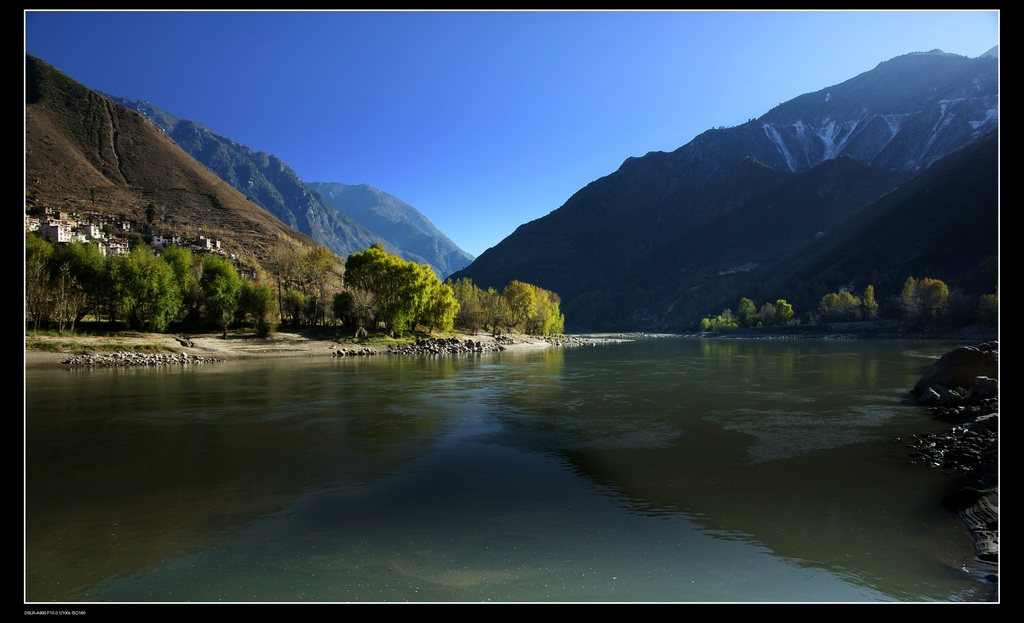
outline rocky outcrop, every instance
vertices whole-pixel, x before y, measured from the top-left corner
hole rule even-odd
[[[975,484],[949,494],[943,500],[943,504],[960,518],[974,542],[975,559],[971,571],[980,573],[997,588],[998,578],[998,342],[990,342],[974,347],[962,347],[949,352],[927,369],[911,392],[920,403],[930,406],[934,418],[955,424],[947,433],[927,433],[914,436],[908,444],[912,460],[968,474],[974,478]]]
[[[933,405],[957,400],[952,394],[958,394],[960,398],[966,398],[968,391],[972,391],[977,395],[995,395],[998,391],[998,342],[990,342],[975,346],[960,347],[949,352],[928,368],[911,391],[923,403]],[[984,378],[980,387],[976,387],[979,377]]]

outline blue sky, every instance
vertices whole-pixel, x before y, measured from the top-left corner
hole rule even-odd
[[[252,148],[279,156],[304,180],[369,184],[414,206],[463,249],[476,257],[524,224],[559,208],[575,191],[616,170],[627,157],[677,149],[708,128],[741,124],[796,96],[840,83],[900,54],[934,49],[974,57],[999,44],[999,10],[967,11],[570,11],[566,12],[194,11],[26,11],[25,49],[91,89],[149,102]]]

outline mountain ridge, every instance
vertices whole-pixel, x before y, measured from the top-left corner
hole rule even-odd
[[[349,206],[345,201],[331,200],[318,193],[317,184],[324,188],[333,183],[311,183],[301,180],[288,164],[272,154],[255,150],[217,133],[201,123],[179,117],[147,101],[104,94],[115,101],[137,111],[152,122],[187,152],[228,183],[292,227],[306,233],[342,258],[361,251],[376,243],[382,244],[386,250],[407,260],[430,265],[442,280],[458,268],[466,266],[472,259],[414,208],[392,196],[377,190],[378,204],[357,203]],[[394,213],[399,203],[402,219],[389,220],[387,213]]]
[[[317,245],[312,238],[290,227],[231,187],[182,149],[139,114],[83,86],[42,60],[26,54],[25,135],[26,210],[39,205],[67,211],[130,218],[142,223],[147,206],[153,205],[164,226],[185,233],[202,234],[222,240],[227,248],[244,262],[257,263],[278,247],[296,244]]]
[[[891,186],[884,183],[859,196],[857,209],[847,211],[847,217],[872,203],[945,154],[998,129],[998,66],[996,58],[974,59],[935,51],[895,57],[848,81],[795,98],[746,123],[730,128],[708,130],[674,151],[627,158],[617,170],[582,187],[559,208],[520,227],[452,278],[469,278],[482,287],[500,287],[511,278],[521,279],[561,294],[569,329],[590,330],[611,304],[622,326],[601,326],[615,331],[624,328],[664,330],[688,329],[723,300],[746,295],[749,290],[733,272],[717,276],[703,273],[697,290],[691,290],[686,319],[677,314],[670,320],[655,308],[678,310],[685,295],[674,291],[645,312],[637,304],[631,313],[618,313],[633,304],[614,296],[612,283],[644,282],[645,258],[658,257],[660,247],[698,239],[705,250],[689,262],[708,267],[717,262],[711,243],[729,246],[728,231],[710,226],[757,195],[764,195],[768,187],[736,187],[723,184],[746,159],[785,175],[798,175],[842,156],[869,168],[848,169],[848,176],[838,187],[850,192],[876,171],[892,174]],[[670,276],[679,266],[662,264],[657,268]],[[773,262],[801,247],[777,251]],[[649,290],[630,299],[654,296]],[[836,116],[840,109],[847,111],[847,118]],[[998,204],[983,209],[997,212]]]

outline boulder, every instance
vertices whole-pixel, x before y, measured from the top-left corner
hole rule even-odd
[[[961,347],[953,350],[943,356],[934,364],[927,369],[911,391],[916,397],[920,397],[927,390],[934,387],[953,388],[961,387],[969,389],[973,388],[977,377],[998,378],[998,344],[994,342],[973,346]]]

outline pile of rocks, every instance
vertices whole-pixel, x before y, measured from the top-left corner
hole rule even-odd
[[[972,537],[976,556],[974,570],[982,573],[993,586],[993,599],[998,594],[998,410],[998,342],[988,342],[975,347],[961,347],[946,354],[926,371],[911,392],[921,404],[929,406],[934,418],[955,424],[949,432],[915,435],[907,445],[911,450],[910,457],[914,460],[922,460],[933,466],[950,469],[972,476],[974,483],[949,494],[943,500],[943,504],[958,515]]]
[[[184,353],[175,354],[155,353],[138,353],[126,351],[120,351],[111,353],[95,354],[76,354],[61,362],[66,365],[80,367],[121,367],[187,365],[217,362],[217,359]]]
[[[333,356],[342,357],[372,356],[377,354],[394,355],[447,355],[492,352],[505,349],[499,339],[492,344],[485,343],[470,339],[462,340],[454,338],[421,338],[412,344],[397,346],[391,345],[385,350],[376,350],[368,348],[341,348],[333,351]]]
[[[994,480],[998,463],[998,342],[988,342],[975,347],[961,347],[949,352],[927,369],[911,392],[921,404],[929,406],[934,419],[955,424],[951,430],[942,434],[928,433],[914,436],[908,445],[913,451],[910,457],[923,460],[933,465],[975,475],[984,480]]]

